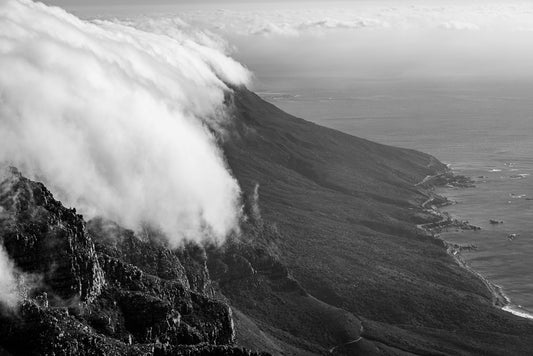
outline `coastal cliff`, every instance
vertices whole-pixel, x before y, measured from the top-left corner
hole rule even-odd
[[[159,233],[148,228],[137,234],[103,217],[89,221],[56,200],[43,184],[29,180],[12,168],[2,180],[0,195],[0,241],[19,273],[29,282],[17,310],[3,309],[0,318],[0,353],[19,355],[248,355],[257,353],[311,355],[330,353],[352,355],[457,355],[524,355],[533,348],[533,323],[505,312],[494,306],[492,294],[482,279],[460,266],[447,252],[446,244],[416,226],[437,220],[423,205],[433,197],[429,186],[419,184],[424,178],[446,172],[446,166],[425,153],[373,143],[290,116],[244,88],[236,88],[226,101],[234,116],[226,128],[227,137],[219,138],[228,164],[243,190],[244,218],[239,235],[230,236],[222,246],[211,244],[200,246],[190,243],[171,250]]]

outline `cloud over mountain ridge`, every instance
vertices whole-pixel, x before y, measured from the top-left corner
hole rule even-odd
[[[231,119],[224,106],[224,94],[230,90],[226,84],[241,85],[248,83],[249,73],[244,67],[227,56],[214,45],[183,32],[181,38],[143,31],[123,24],[109,21],[84,21],[60,9],[27,0],[7,0],[0,5],[0,163],[17,166],[26,176],[43,181],[59,199],[82,212],[88,218],[101,214],[135,230],[147,224],[164,232],[172,245],[179,245],[183,239],[200,240],[206,238],[221,240],[237,228],[240,212],[240,188],[228,170],[221,152],[217,146],[217,131],[222,123]]]

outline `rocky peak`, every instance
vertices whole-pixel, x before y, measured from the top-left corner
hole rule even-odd
[[[207,258],[203,247],[188,243],[178,250],[169,249],[156,234],[142,236],[104,219],[95,219],[87,224],[75,210],[66,208],[54,198],[44,185],[25,178],[16,169],[9,169],[0,176],[0,243],[20,273],[39,276],[42,282],[34,286],[30,294],[21,300],[16,313],[6,313],[0,304],[0,355],[4,351],[14,355],[42,354],[81,355],[109,354],[120,355],[186,354],[191,355],[252,355],[247,351],[234,347],[235,331],[231,308],[227,304],[216,298],[207,268]]]
[[[43,184],[32,181],[24,177],[13,167],[2,173],[0,185],[0,241],[10,257],[21,271],[39,276],[42,283],[36,286],[34,292],[46,292],[52,304],[61,304],[74,301],[90,302],[100,294],[104,282],[103,273],[100,267],[93,242],[88,236],[82,216],[77,214],[75,209],[65,208],[60,202],[56,201]]]

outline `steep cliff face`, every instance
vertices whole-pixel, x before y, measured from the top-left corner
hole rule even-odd
[[[63,207],[42,184],[28,180],[12,168],[2,179],[0,199],[1,212],[0,229],[0,241],[19,272],[33,275],[38,283],[26,285],[27,294],[21,296],[21,305],[15,310],[2,308],[0,315],[0,344],[5,351],[17,355],[100,355],[121,354],[194,355],[198,354],[249,355],[247,351],[233,347],[235,335],[233,318],[229,306],[215,298],[208,272],[206,255],[201,247],[190,245],[176,251],[166,248],[157,235],[137,236],[132,232],[104,219],[93,220],[87,225],[74,210]]]
[[[72,300],[83,302],[91,302],[100,295],[104,282],[103,272],[100,267],[94,244],[88,236],[83,218],[73,209],[67,209],[54,199],[48,190],[41,184],[29,181],[12,168],[0,184],[0,205],[3,209],[0,214],[0,239],[9,255],[17,262],[17,266],[26,273],[35,274],[43,278],[34,292],[48,292],[48,297],[53,304],[59,304]]]

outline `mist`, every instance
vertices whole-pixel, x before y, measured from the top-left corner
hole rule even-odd
[[[207,28],[225,38],[235,49],[234,57],[251,68],[258,80],[257,85],[266,77],[346,77],[365,79],[379,79],[472,78],[507,80],[533,78],[533,37],[533,4],[519,1],[472,1],[466,2],[437,0],[428,2],[413,0],[405,1],[381,0],[372,2],[309,2],[303,8],[301,2],[266,2],[251,4],[232,4],[225,2],[210,7],[198,5],[195,10],[184,6],[152,8],[152,13],[147,9],[136,9],[139,13],[162,23],[172,18],[179,18],[203,28]],[[140,17],[131,13],[127,17]]]
[[[174,28],[173,35],[146,32],[123,23],[108,21],[84,21],[60,9],[25,0],[7,0],[0,4],[0,163],[17,167],[26,176],[43,182],[66,205],[77,208],[87,219],[102,215],[134,230],[147,225],[164,231],[172,245],[177,246],[185,239],[199,241],[205,238],[220,241],[237,228],[240,215],[240,187],[229,171],[217,142],[223,135],[222,128],[231,118],[224,105],[224,94],[230,90],[226,84],[241,85],[248,83],[249,72],[223,52],[224,44],[184,25],[184,31]],[[2,277],[2,283],[8,285],[11,280],[8,274]]]
[[[9,307],[14,307],[20,299],[18,291],[18,287],[17,280],[15,273],[15,268],[12,262],[1,244],[0,245],[0,302]]]
[[[460,79],[465,78],[509,80],[532,78],[533,62],[532,42],[529,36],[512,35],[499,32],[485,33],[473,30],[458,30],[434,29],[422,32],[416,29],[402,30],[375,29],[358,31],[344,30],[329,31],[318,37],[312,34],[306,34],[295,37],[278,35],[265,37],[250,41],[248,37],[237,36],[235,42],[240,43],[239,48],[247,48],[236,56],[239,60],[250,65],[258,77],[294,77],[298,78],[321,77],[338,77],[360,79],[386,80],[395,79],[408,80],[452,78]]]

